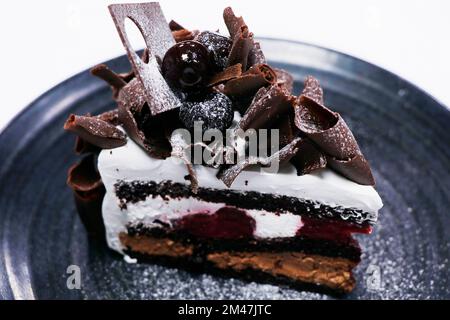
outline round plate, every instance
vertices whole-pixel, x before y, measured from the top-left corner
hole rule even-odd
[[[109,86],[84,71],[57,86],[36,100],[7,127],[0,138],[0,298],[35,298],[40,299],[77,298],[92,299],[105,298],[142,299],[165,298],[219,299],[225,298],[266,299],[331,298],[317,293],[301,292],[288,288],[191,273],[181,270],[146,264],[130,264],[104,246],[88,240],[77,215],[71,191],[66,185],[66,171],[77,159],[73,152],[74,136],[63,131],[63,123],[69,114],[99,113],[114,107]],[[305,75],[312,74],[320,80],[324,88],[326,104],[342,114],[353,131],[364,153],[371,163],[384,204],[378,224],[372,235],[358,237],[364,252],[361,264],[356,268],[357,287],[348,298],[450,298],[450,232],[446,229],[450,224],[450,130],[450,112],[424,92],[391,73],[352,57],[326,49],[300,43],[262,38],[262,45],[272,65],[289,70],[295,77],[295,93],[300,93]],[[125,56],[107,62],[114,71],[126,71],[130,68]],[[81,290],[66,285],[73,280],[70,265],[79,266]]]

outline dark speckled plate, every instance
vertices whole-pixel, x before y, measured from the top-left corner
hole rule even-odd
[[[63,123],[69,113],[101,112],[113,108],[110,90],[103,82],[91,76],[85,71],[54,88],[35,101],[6,128],[0,138],[0,298],[128,298],[144,299],[165,298],[247,298],[289,299],[296,298],[330,298],[316,293],[300,292],[288,288],[214,277],[209,275],[195,275],[184,271],[152,265],[129,264],[103,246],[89,241],[77,216],[71,192],[65,183],[67,168],[78,159],[72,152],[74,137],[62,131]],[[372,165],[384,206],[380,213],[380,221],[372,236],[359,237],[364,251],[363,260],[355,272],[359,284],[349,298],[450,298],[450,233],[448,229],[450,225],[450,111],[418,88],[390,73],[360,60],[329,50],[299,43],[264,39],[263,46],[270,62],[293,73],[297,81],[295,91],[299,92],[303,78],[308,74],[316,76],[324,86],[326,104],[343,114]],[[81,290],[69,290],[66,284],[67,276],[66,272],[69,265],[79,265],[81,272]],[[115,70],[124,71],[128,69],[127,58],[121,57],[107,63]]]

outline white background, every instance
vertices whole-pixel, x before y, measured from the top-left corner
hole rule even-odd
[[[407,0],[341,0],[337,1],[313,0],[290,1],[286,0],[259,1],[185,0],[161,0],[167,20],[174,19],[189,28],[226,30],[222,21],[222,9],[230,4],[238,15],[242,15],[256,36],[267,36],[304,41],[332,48],[359,57],[396,73],[424,89],[446,105],[450,106],[450,1],[428,0],[415,1]],[[61,81],[93,65],[125,53],[107,9],[107,4],[127,1],[101,0],[57,0],[22,1],[3,1],[0,10],[0,71],[0,130],[23,108],[34,99]]]

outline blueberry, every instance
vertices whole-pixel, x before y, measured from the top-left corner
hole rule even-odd
[[[214,129],[223,130],[227,128],[232,124],[233,118],[233,114],[232,101],[224,94],[217,92],[211,92],[201,96],[190,97],[188,100],[184,102],[180,108],[180,119],[188,129],[194,129],[194,121],[203,121],[203,131],[210,129]]]
[[[161,69],[162,73],[169,85],[174,88],[183,90],[189,92],[196,92],[202,90],[205,86],[211,74],[211,54],[205,46],[198,42],[189,40],[178,43],[171,47],[166,53],[162,62]]]
[[[216,69],[221,71],[227,66],[228,58],[230,51],[232,43],[229,37],[226,37],[214,32],[204,31],[199,34],[196,38],[196,42],[197,41],[201,43],[212,53],[214,62]]]

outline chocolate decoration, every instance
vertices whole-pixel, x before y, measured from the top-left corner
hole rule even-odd
[[[107,111],[101,114],[95,117],[110,124],[116,126],[118,126],[120,123],[118,115],[118,109],[112,109],[114,110]]]
[[[276,123],[271,127],[279,129],[279,143],[282,147],[288,144],[297,136],[298,130],[295,126],[293,119],[294,118],[293,114],[293,110],[288,110],[288,111],[284,117],[283,117]]]
[[[126,84],[126,82],[122,77],[111,70],[105,65],[104,64],[100,64],[91,69],[91,74],[98,77],[106,82],[112,87],[113,93],[114,98],[116,98],[118,94],[118,93]]]
[[[252,45],[253,41],[253,36],[245,25],[241,30],[239,35],[234,39],[233,44],[230,50],[230,53],[228,59],[228,66],[240,63],[243,71],[247,70],[247,66],[248,58]]]
[[[311,76],[307,76],[304,83],[304,88],[302,94],[310,98],[315,101],[319,104],[324,105],[323,89],[322,89],[318,80]]]
[[[268,157],[261,158],[261,157],[250,159],[252,158],[247,158],[243,161],[225,169],[220,171],[219,172],[217,177],[224,182],[227,187],[231,187],[232,184],[239,174],[248,167],[253,165],[270,166],[274,161],[278,161],[280,165],[288,161],[296,154],[298,150],[298,146],[301,141],[301,137],[297,137],[279,151]]]
[[[231,66],[220,72],[213,75],[209,81],[208,86],[212,87],[226,82],[241,76],[242,72],[242,66],[241,64],[238,64]]]
[[[359,184],[366,185],[375,186],[375,181],[370,169],[370,165],[362,154],[358,154],[353,157],[349,159],[344,160],[340,160],[333,157],[327,156],[328,165],[336,171]]]
[[[98,147],[77,136],[76,138],[74,150],[77,155],[80,155],[90,153],[97,153],[101,151],[101,148]]]
[[[91,154],[83,158],[82,161],[74,165],[69,169],[68,174],[67,183],[73,190],[81,192],[88,192],[93,190],[97,188],[102,185],[101,177],[95,167],[95,160],[94,155]]]
[[[371,185],[375,184],[368,162],[364,158],[352,133],[345,122],[339,114],[332,111],[306,95],[301,95],[298,100],[298,104],[295,108],[296,112],[296,117],[295,122],[297,127],[313,141],[319,148],[325,152],[329,165],[334,169],[350,179],[360,184]],[[320,92],[316,88],[310,92],[319,92],[319,95],[313,95],[316,99],[320,100]]]
[[[76,134],[86,141],[103,149],[109,149],[119,147],[126,144],[126,135],[120,130],[113,125],[96,117],[82,116],[71,114],[64,125],[64,129]]]
[[[255,129],[266,128],[279,119],[289,110],[293,107],[294,101],[291,95],[283,86],[277,85],[273,85],[268,88],[261,88],[257,93],[246,113],[244,115],[239,123],[240,128],[244,130],[244,131],[251,128]]]
[[[294,84],[294,80],[291,74],[285,70],[276,68],[272,69],[275,71],[277,78],[277,84],[284,85],[288,91],[292,93]]]
[[[103,80],[108,83],[111,87],[113,94],[113,98],[117,99],[119,91],[129,82],[135,77],[134,71],[132,70],[126,73],[122,73],[118,74],[113,71],[107,66],[103,64],[101,64],[94,67],[90,70],[91,74]],[[141,58],[144,63],[148,63],[149,59],[149,52],[147,48],[145,48],[141,57]]]
[[[234,13],[231,7],[228,7],[224,9],[223,15],[224,21],[230,34],[231,39],[233,40],[237,38],[240,34],[241,31],[243,27],[247,27],[242,17],[237,17]]]
[[[109,9],[134,71],[144,89],[143,93],[152,115],[156,115],[178,107],[182,104],[169,87],[159,70],[158,59],[162,60],[167,50],[175,44],[175,41],[158,3],[144,3],[142,4],[120,4],[110,5]],[[144,39],[149,50],[149,63],[144,63],[137,55],[129,41],[125,27],[125,19],[130,18],[137,26],[141,32]]]
[[[120,92],[118,100],[118,116],[126,131],[130,138],[138,144],[151,156],[160,159],[164,159],[170,156],[171,149],[170,146],[165,146],[164,142],[156,141],[156,137],[147,137],[139,127],[135,118],[135,114],[143,111],[147,106],[143,93],[144,89],[141,84],[137,79],[134,79]]]
[[[311,140],[305,137],[301,141],[298,146],[298,151],[295,156],[291,159],[291,163],[296,167],[298,175],[308,174],[319,169],[325,168],[327,164],[327,160],[325,156],[315,145]]]
[[[101,149],[101,148],[92,144],[83,139],[79,136],[76,137],[75,148],[75,153],[79,155],[81,154],[92,153],[99,153]],[[114,110],[108,111],[96,116],[95,117],[108,123],[112,125],[116,126],[120,124],[118,117],[118,111],[119,110],[115,109]]]
[[[249,30],[242,17],[236,17],[231,7],[226,7],[223,14],[224,20],[230,34],[233,44],[231,48],[229,57],[228,58],[228,66],[240,63],[243,71],[247,70],[248,66],[247,64],[250,52],[254,48],[253,35]]]
[[[251,50],[250,51],[248,59],[248,65],[251,66],[258,64],[266,64],[266,60],[263,52],[260,46],[260,43],[255,41],[253,41],[253,46]]]
[[[228,96],[236,100],[251,100],[252,98],[260,88],[268,86],[277,83],[277,76],[274,70],[269,66],[265,64],[261,64],[253,66],[239,77],[235,79],[228,81],[225,85],[223,92]]]
[[[85,157],[78,163],[74,165],[69,169],[68,174],[67,183],[73,191],[78,213],[79,213],[80,218],[90,236],[104,237],[105,231],[101,208],[103,199],[105,193],[105,189],[95,165],[95,159],[93,155],[90,155]]]
[[[185,28],[175,21],[173,20],[171,20],[168,25],[169,25],[169,29],[172,31],[177,31],[185,29]]]
[[[176,43],[183,42],[181,41],[193,40],[195,35],[193,32],[185,29],[181,29],[181,30],[172,31],[172,35],[175,40]]]

